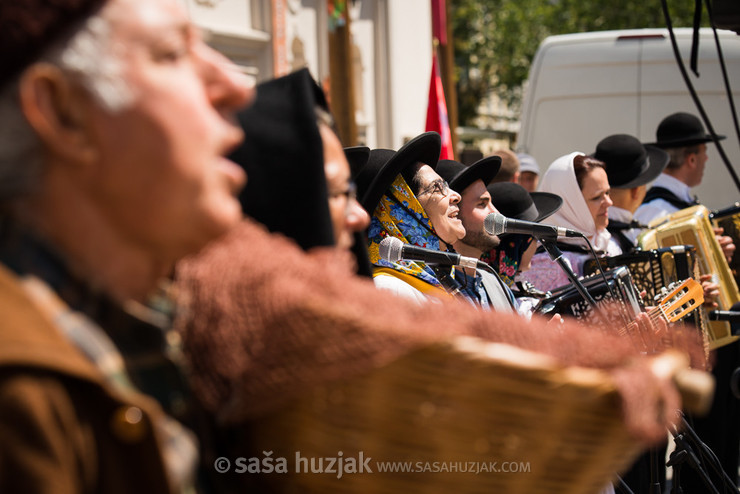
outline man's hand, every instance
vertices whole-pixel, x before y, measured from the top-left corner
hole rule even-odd
[[[654,444],[665,439],[666,427],[675,426],[678,421],[677,411],[681,408],[681,399],[672,377],[679,369],[687,366],[687,359],[676,352],[667,352],[651,358],[636,360],[630,364],[618,368],[612,371],[614,381],[622,396],[624,417],[627,429],[633,436],[649,445]]]
[[[722,228],[714,228],[714,232],[717,240],[721,248],[726,259],[730,263],[733,257],[736,247],[731,237],[723,235],[724,231]]]
[[[703,304],[706,309],[715,309],[719,306],[717,302],[719,299],[719,285],[711,281],[712,275],[707,274],[705,275],[701,275],[699,281],[701,282],[704,293],[704,304]]]

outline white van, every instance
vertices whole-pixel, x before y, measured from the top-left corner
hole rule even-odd
[[[631,134],[646,142],[655,142],[655,129],[664,117],[677,111],[699,114],[678,68],[667,29],[645,29],[572,34],[549,37],[542,42],[533,60],[522,106],[521,128],[517,141],[517,150],[534,156],[543,171],[558,157],[573,151],[591,153],[602,138],[615,133]],[[676,38],[692,82],[716,132],[728,138],[721,143],[736,171],[740,175],[740,148],[724,86],[712,30],[701,29],[698,62],[699,78],[690,73],[689,63],[692,29],[675,29]],[[722,208],[740,200],[740,193],[712,143],[708,147],[709,160],[702,184],[693,190],[709,209]],[[729,80],[736,106],[740,105],[740,36],[730,31],[718,31]]]

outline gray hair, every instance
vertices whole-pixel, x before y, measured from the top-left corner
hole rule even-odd
[[[664,150],[668,153],[670,160],[667,166],[667,169],[677,170],[683,165],[688,155],[693,153],[697,153],[701,150],[699,145],[693,145],[691,146],[672,148],[665,148]]]
[[[102,108],[112,113],[123,110],[133,102],[134,94],[121,77],[122,63],[111,40],[111,25],[109,19],[102,12],[84,21],[72,37],[57,43],[45,51],[39,61],[56,66],[82,86]],[[40,140],[27,121],[21,108],[19,96],[20,75],[0,90],[0,204],[27,194],[39,180],[43,165],[43,151]]]

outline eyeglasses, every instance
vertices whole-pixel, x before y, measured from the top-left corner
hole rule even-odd
[[[356,199],[357,193],[357,188],[355,182],[349,182],[344,190],[337,191],[333,191],[329,193],[329,198],[335,198],[341,196],[345,196],[349,202],[350,201]]]
[[[445,180],[441,179],[437,179],[431,183],[428,187],[420,191],[418,195],[421,195],[429,193],[439,193],[442,197],[446,197],[450,192],[449,184]]]
[[[338,191],[329,192],[328,196],[330,200],[343,196],[346,198],[346,205],[345,207],[347,215],[351,211],[353,204],[357,197],[357,188],[355,182],[349,182],[344,190]]]

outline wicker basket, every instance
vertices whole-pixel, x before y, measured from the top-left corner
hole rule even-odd
[[[492,344],[465,337],[451,343],[424,348],[370,374],[345,382],[314,389],[287,410],[256,423],[253,431],[256,449],[274,458],[285,457],[289,472],[269,475],[275,492],[378,493],[543,493],[593,494],[599,492],[640,453],[640,446],[627,435],[621,417],[619,398],[608,374],[597,370],[559,366],[548,357],[501,344]],[[372,472],[354,473],[311,473],[319,467],[318,458],[341,458],[346,466],[349,458],[364,460]],[[396,462],[412,472],[381,473],[379,462]],[[326,471],[331,460],[324,460],[322,466]]]

